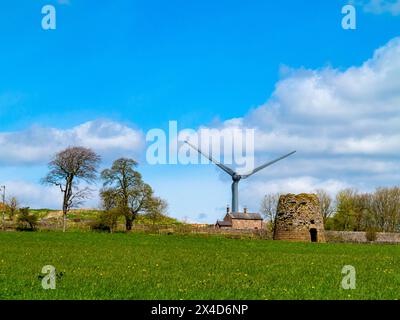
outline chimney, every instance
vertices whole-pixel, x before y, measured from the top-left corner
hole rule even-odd
[[[244,207],[244,213],[247,214],[247,207]]]
[[[230,208],[228,204],[226,211],[227,211],[227,214],[231,213],[230,212]]]

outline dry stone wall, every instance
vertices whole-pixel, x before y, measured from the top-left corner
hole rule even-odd
[[[325,237],[328,242],[344,242],[361,243],[365,243],[369,242],[366,237],[366,232],[360,232],[338,231],[325,231]],[[396,244],[400,243],[400,233],[381,233],[377,232],[376,235],[376,239],[373,243],[391,243]]]

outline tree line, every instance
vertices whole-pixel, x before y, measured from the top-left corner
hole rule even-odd
[[[101,159],[99,155],[89,148],[79,147],[69,147],[55,155],[48,165],[49,170],[47,174],[42,180],[42,184],[57,186],[62,194],[63,232],[67,226],[67,215],[71,209],[79,207],[92,193],[91,185],[100,179],[103,185],[100,191],[101,206],[104,210],[100,217],[100,223],[112,232],[120,218],[124,217],[126,230],[131,230],[134,222],[139,214],[144,214],[150,217],[153,221],[162,216],[167,211],[167,205],[166,201],[156,196],[150,185],[144,182],[142,176],[136,169],[138,164],[135,160],[127,158],[121,158],[114,161],[111,167],[98,172]],[[377,188],[374,192],[364,193],[351,188],[342,190],[333,197],[323,189],[316,190],[325,227],[328,230],[353,231],[400,232],[400,188],[395,186],[390,188]],[[269,223],[269,227],[273,231],[280,193],[266,194],[261,203],[261,212]],[[27,208],[18,209],[18,200],[12,196],[6,207],[11,219],[21,210],[19,220],[31,226],[34,218],[29,215]]]
[[[110,227],[111,231],[116,225],[120,216],[124,217],[125,221],[126,230],[131,230],[134,221],[138,214],[146,214],[154,217],[162,214],[166,211],[167,203],[162,199],[154,195],[154,192],[150,185],[144,182],[142,176],[135,168],[139,165],[135,160],[127,158],[122,158],[115,160],[110,169],[105,169],[98,175],[98,169],[101,159],[99,155],[89,148],[79,147],[70,147],[54,155],[56,156],[48,163],[49,170],[48,174],[42,179],[42,184],[57,186],[62,194],[63,230],[65,232],[67,224],[67,215],[70,210],[79,206],[89,197],[93,191],[90,186],[100,178],[103,185],[100,191],[100,196],[104,213],[100,218],[104,224]]]
[[[334,198],[329,193],[322,189],[316,190],[316,193],[319,199],[321,212],[326,230],[351,231],[399,232],[400,232],[400,187],[381,187],[372,192],[359,192],[358,190],[350,188],[339,191]],[[270,228],[273,229],[280,195],[279,193],[265,195],[261,203],[261,211],[265,217],[269,221]]]

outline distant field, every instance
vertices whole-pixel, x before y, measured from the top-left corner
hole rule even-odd
[[[111,234],[70,232],[65,234],[58,232],[36,232],[31,233],[3,232],[0,236],[0,299],[7,299],[400,299],[400,246],[388,245],[322,244],[310,244],[279,242],[260,240],[241,240],[227,239],[214,236],[206,238],[195,236],[128,234],[121,233]],[[51,264],[64,274],[57,282],[57,290],[42,290],[40,277],[42,266]],[[341,270],[344,265],[353,265],[357,271],[357,290],[343,290],[340,286],[342,278]]]
[[[90,227],[81,222],[97,221],[102,211],[98,209],[73,209],[67,214],[68,224],[68,230],[75,229],[79,230],[82,229],[87,229]],[[38,216],[39,220],[44,221],[47,227],[53,227],[59,230],[62,230],[62,220],[63,216],[62,211],[49,209],[29,209],[30,213]],[[174,218],[165,215],[157,217],[155,222],[145,215],[137,215],[135,219],[135,225],[168,225],[172,226],[183,225],[183,223]],[[125,230],[125,219],[121,216],[119,219],[119,229]],[[39,230],[43,227],[39,223]]]

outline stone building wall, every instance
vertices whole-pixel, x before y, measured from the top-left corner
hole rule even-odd
[[[228,221],[228,222],[232,223],[232,219],[230,215],[228,214],[226,214],[224,218],[224,221]]]
[[[263,224],[262,220],[250,220],[236,219],[232,219],[232,228],[235,229],[262,229],[263,225]]]
[[[321,216],[319,201],[317,195],[313,194],[301,194],[297,195],[291,194],[280,196],[277,213],[274,236],[274,240],[302,241],[307,242],[311,242],[311,236],[310,229],[316,229],[317,233],[317,242],[325,242],[324,228],[322,214]]]

